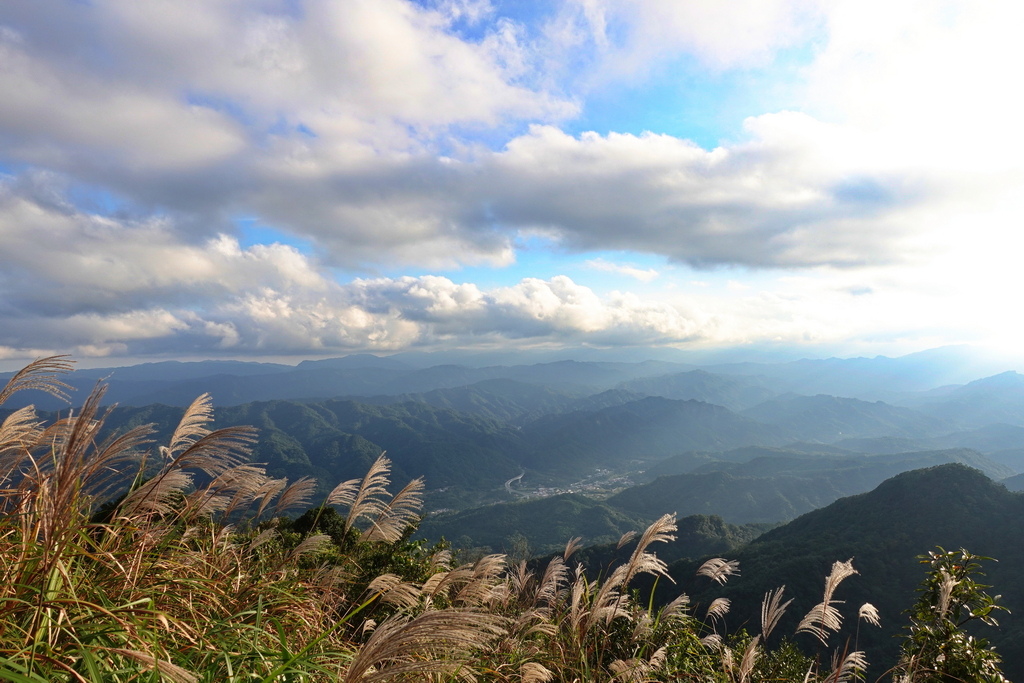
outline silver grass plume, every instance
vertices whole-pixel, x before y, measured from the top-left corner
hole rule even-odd
[[[535,583],[536,577],[534,572],[528,568],[527,560],[521,560],[511,567],[508,572],[506,578],[511,593],[510,597],[516,597],[520,603],[534,603],[536,599],[536,591],[531,590],[532,585]]]
[[[758,647],[761,636],[755,636],[748,645],[741,660],[738,672],[740,683],[746,683],[750,680],[750,676],[756,663],[759,652]]]
[[[215,479],[229,469],[245,463],[256,440],[256,430],[251,427],[228,427],[212,431],[206,427],[213,417],[212,398],[204,393],[186,409],[167,446],[159,448],[165,459],[164,467],[151,479],[128,496],[121,506],[122,513],[130,515],[158,512],[164,514],[171,512],[192,482],[191,470],[198,470]]]
[[[341,679],[341,683],[372,683],[416,675],[422,679],[435,673],[470,680],[474,679],[468,667],[472,651],[484,647],[495,638],[504,634],[505,620],[498,616],[481,612],[449,609],[427,611],[410,620],[399,617],[386,620],[378,625],[364,645],[358,651]]]
[[[402,578],[392,573],[385,573],[373,579],[367,589],[369,593],[378,595],[383,603],[396,606],[401,609],[410,610],[419,605],[421,594],[421,587],[403,581]]]
[[[437,550],[430,558],[429,563],[429,572],[446,571],[451,568],[453,560],[453,555],[451,551],[447,549]]]
[[[286,510],[301,507],[307,507],[316,491],[318,486],[316,478],[306,476],[299,479],[290,485],[287,485],[280,494],[274,506],[274,514],[276,515]]]
[[[326,502],[330,505],[338,505],[348,508],[344,528],[346,535],[358,520],[364,517],[373,517],[379,515],[384,508],[384,504],[379,498],[388,495],[387,487],[390,483],[390,461],[383,452],[369,469],[363,479],[357,482],[353,480],[341,484],[330,493]]]
[[[583,547],[582,537],[577,536],[570,538],[567,542],[563,552],[563,556],[562,557],[563,561],[568,562],[571,556]]]
[[[278,530],[270,528],[272,529],[265,529],[249,542],[248,550],[252,551],[279,537]]]
[[[685,616],[685,611],[690,603],[690,597],[685,593],[678,596],[662,608],[659,614],[659,620],[663,620]]]
[[[460,602],[464,605],[476,605],[490,598],[498,576],[504,570],[505,555],[494,554],[483,557],[475,563],[463,565],[449,571],[440,571],[430,576],[423,584],[422,591],[428,603],[440,595],[446,595],[454,602]]]
[[[622,534],[617,544],[616,549],[620,549],[630,542],[634,538],[636,537],[637,533],[635,530],[631,530]]]
[[[834,593],[839,584],[848,577],[858,573],[853,567],[851,559],[845,562],[838,561],[834,562],[831,572],[825,581],[825,587],[822,602],[812,608],[798,625],[796,633],[807,632],[812,633],[825,645],[830,631],[834,632],[840,629],[842,621],[842,617],[839,611],[833,606],[842,602],[833,600]]]
[[[728,598],[720,597],[712,601],[707,610],[706,617],[714,622],[724,617],[728,612],[732,603]]]
[[[723,670],[727,675],[728,680],[734,680],[735,658],[735,654],[732,648],[731,648],[723,642],[719,645],[719,653],[721,658],[721,662]]]
[[[525,662],[520,667],[520,671],[521,683],[549,683],[555,679],[555,674],[539,663],[531,662]]]
[[[331,541],[331,536],[324,534],[311,535],[302,540],[289,554],[286,563],[293,563],[303,556],[317,552],[321,547]]]
[[[939,573],[940,577],[939,590],[937,605],[938,618],[944,618],[949,608],[953,590],[958,583],[957,579],[946,571],[944,568],[940,568]]]
[[[225,518],[239,508],[250,504],[267,481],[265,471],[262,467],[247,464],[230,467],[218,475],[204,488],[196,491],[186,497],[187,518],[211,516],[214,512],[221,512]]]
[[[108,495],[113,484],[118,484],[118,474],[125,463],[136,460],[141,448],[148,443],[153,430],[151,425],[135,427],[122,434],[110,436],[101,441],[99,437],[113,406],[100,413],[101,402],[106,390],[106,386],[97,386],[85,400],[78,414],[59,420],[44,430],[40,437],[40,445],[47,447],[42,457],[34,462],[34,486],[41,484],[40,476],[45,477],[52,494],[52,503],[54,511],[68,511],[74,506],[85,502],[82,493],[97,499]]]
[[[674,514],[666,514],[654,522],[645,530],[627,562],[617,567],[612,573],[600,586],[594,599],[586,625],[587,631],[599,622],[610,623],[629,603],[628,597],[621,592],[637,574],[644,573],[665,577],[674,582],[668,572],[666,563],[647,551],[648,546],[655,542],[666,542],[676,539],[671,533],[677,530]]]
[[[15,393],[25,390],[36,390],[45,392],[65,401],[70,401],[69,391],[74,388],[59,379],[60,375],[69,373],[73,370],[74,362],[66,355],[56,355],[34,360],[11,377],[0,391],[0,405],[4,404]]]
[[[650,680],[650,674],[663,666],[666,660],[666,651],[663,647],[656,650],[649,659],[637,658],[632,658],[625,660],[614,660],[609,667],[613,674],[612,681],[621,681],[625,683],[644,683]]]
[[[645,640],[653,633],[654,627],[654,623],[651,614],[646,610],[641,610],[639,614],[631,615],[633,621],[632,642],[640,642]]]
[[[502,597],[501,593],[505,583],[497,581],[505,569],[506,556],[502,554],[491,554],[479,559],[473,566],[470,578],[453,598],[453,604],[466,607],[475,607],[487,605]]]
[[[587,609],[587,605],[594,591],[594,586],[585,576],[582,565],[578,565],[575,571],[575,576],[569,592],[569,621],[574,635],[578,638],[582,633],[584,629],[583,625],[590,613]]]
[[[867,622],[877,627],[881,627],[880,618],[877,608],[870,603],[864,603],[860,608],[858,612],[858,618],[862,619]]]
[[[454,569],[438,571],[430,575],[423,584],[422,591],[428,605],[436,598],[445,594],[458,582],[464,580],[468,580],[471,575],[471,567],[464,565]]]
[[[786,586],[782,586],[772,591],[767,592],[763,599],[761,613],[762,635],[762,639],[766,640],[777,625],[787,608],[793,600],[791,599],[782,604],[782,597]]]
[[[173,512],[178,501],[177,495],[191,486],[193,478],[191,473],[181,470],[171,470],[164,473],[158,478],[151,479],[139,487],[128,496],[122,504],[121,509],[122,513],[130,517],[154,515],[165,515]]]
[[[563,559],[555,555],[549,562],[537,588],[535,604],[544,604],[550,607],[554,605],[560,590],[568,578],[569,570]]]
[[[674,582],[669,574],[665,563],[652,554],[647,552],[647,547],[656,542],[669,542],[676,539],[672,532],[677,531],[676,517],[674,513],[664,515],[650,525],[643,533],[625,566],[626,570],[620,585],[627,586],[638,573],[648,573],[665,577]]]
[[[337,484],[328,495],[325,504],[327,505],[350,506],[353,502],[363,480],[361,479],[352,479]]]
[[[701,638],[701,643],[706,647],[713,650],[719,650],[723,648],[723,643],[721,635],[717,633],[712,633]]]
[[[862,678],[868,667],[868,663],[864,651],[854,651],[847,655],[829,678],[836,683],[845,683],[853,679]]]
[[[12,475],[21,468],[23,464],[37,445],[43,432],[42,424],[37,420],[35,412],[32,406],[26,406],[10,414],[0,426],[0,487],[7,487],[11,482]],[[1,494],[0,501],[6,500],[7,495]]]
[[[739,562],[736,560],[726,560],[723,558],[711,558],[702,564],[695,574],[701,576],[705,576],[710,578],[721,585],[725,584],[730,576],[739,574]]]
[[[258,503],[256,518],[261,517],[268,507],[279,494],[287,487],[288,483],[285,477],[280,479],[267,479],[256,493],[255,498]]]
[[[423,502],[423,493],[425,486],[423,478],[418,478],[411,481],[387,503],[383,505],[380,511],[372,521],[371,526],[363,538],[367,541],[382,541],[390,543],[397,542],[411,525],[418,519]]]

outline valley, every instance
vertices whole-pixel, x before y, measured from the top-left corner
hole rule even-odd
[[[456,528],[457,515],[483,505],[517,504],[524,534],[545,523],[540,500],[579,495],[635,520],[648,521],[665,512],[718,515],[730,523],[779,523],[873,487],[900,472],[947,463],[963,463],[1011,486],[1024,469],[1024,377],[1012,371],[973,378],[981,363],[951,348],[905,356],[700,366],[666,360],[636,362],[557,360],[531,363],[528,356],[511,356],[508,364],[430,363],[431,358],[410,354],[382,357],[365,354],[287,365],[233,361],[171,362],[77,371],[67,379],[80,395],[101,379],[110,385],[104,401],[117,406],[108,423],[117,430],[152,422],[163,437],[187,403],[207,390],[214,398],[218,426],[250,424],[261,430],[253,458],[275,476],[315,478],[323,494],[337,482],[358,477],[382,450],[390,454],[396,484],[424,477],[429,524],[449,538],[472,537]],[[53,396],[25,391],[6,410],[30,403],[55,412],[61,409]],[[474,546],[501,548],[475,538]]]

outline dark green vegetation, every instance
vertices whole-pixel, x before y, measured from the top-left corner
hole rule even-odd
[[[764,524],[751,524],[739,525],[729,524],[717,516],[693,515],[677,519],[676,539],[658,548],[658,557],[669,564],[685,560],[695,561],[704,558],[731,555],[776,525]],[[614,543],[593,545],[580,550],[577,556],[593,575],[607,574],[608,568],[626,559],[633,548],[632,542],[620,546],[617,539]]]
[[[687,474],[662,476],[650,483],[624,490],[606,501],[608,505],[644,517],[655,515],[657,510],[672,509],[682,515],[697,514],[716,514],[733,523],[772,522],[791,519],[844,497],[869,490],[891,476],[909,470],[943,463],[958,462],[983,469],[1000,479],[1012,471],[992,462],[977,452],[963,449],[954,450],[875,456],[806,455],[795,452],[779,452],[744,462],[718,461],[704,462]]]
[[[479,549],[483,552],[502,552],[522,559],[537,554],[548,554],[562,550],[569,538],[582,535],[590,543],[606,543],[616,541],[625,533],[646,525],[650,520],[645,516],[630,516],[609,506],[578,494],[562,494],[528,502],[504,503],[452,513],[428,517],[420,525],[418,536],[429,539],[447,538],[463,549]]]
[[[498,488],[504,480],[517,474],[521,437],[515,429],[496,422],[414,402],[388,406],[379,406],[340,400],[315,402],[273,401],[246,404],[218,410],[217,425],[250,424],[260,429],[260,437],[253,454],[254,460],[265,464],[272,476],[314,476],[325,489],[337,481],[360,476],[383,450],[387,450],[394,464],[394,478],[403,483],[419,476],[429,476],[435,487]],[[120,408],[112,414],[111,423],[114,428],[152,422],[163,432],[175,422],[180,410],[158,406],[139,408]]]
[[[859,647],[867,651],[869,661],[894,661],[900,644],[896,637],[907,625],[902,613],[914,601],[921,570],[914,558],[929,548],[970,548],[972,552],[996,558],[999,562],[985,562],[982,583],[994,586],[993,592],[1010,611],[995,615],[1001,627],[980,630],[1006,659],[1005,670],[1012,680],[1024,680],[1024,507],[1024,495],[1010,492],[974,470],[955,463],[901,474],[885,482],[871,492],[844,498],[766,533],[728,557],[739,560],[742,576],[721,590],[709,591],[691,578],[696,565],[693,561],[674,564],[669,570],[679,583],[671,593],[681,588],[703,605],[722,594],[734,600],[730,626],[749,624],[757,618],[763,593],[783,585],[794,602],[780,627],[790,633],[801,616],[820,600],[820,586],[806,578],[824,574],[837,558],[850,559],[860,574],[847,579],[837,597],[850,605],[873,604],[882,616],[882,629],[859,629]],[[849,620],[839,637],[857,638],[855,620]],[[810,638],[802,646],[814,647]]]

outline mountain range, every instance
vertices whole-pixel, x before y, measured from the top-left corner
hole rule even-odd
[[[109,384],[105,400],[119,403],[112,424],[123,426],[153,421],[166,436],[184,405],[208,390],[216,401],[218,424],[253,424],[262,430],[254,457],[277,476],[314,476],[325,491],[339,481],[359,476],[381,450],[390,453],[397,481],[425,476],[431,509],[466,509],[480,504],[572,493],[619,497],[605,501],[626,515],[656,515],[659,504],[691,514],[721,514],[728,522],[779,522],[869,487],[902,470],[952,461],[967,462],[999,480],[1024,472],[1024,377],[1010,371],[958,385],[934,385],[951,375],[948,366],[973,367],[957,349],[896,358],[825,359],[774,363],[735,363],[704,366],[666,360],[636,362],[559,360],[501,365],[430,363],[430,357],[412,354],[384,357],[362,354],[289,365],[230,361],[169,362],[77,371],[67,381],[85,392],[101,380]],[[61,408],[52,396],[24,391],[21,396],[53,411]],[[892,403],[871,398],[884,385]],[[743,504],[719,504],[737,497]]]

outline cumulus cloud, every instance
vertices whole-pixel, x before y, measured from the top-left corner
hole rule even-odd
[[[553,126],[535,126],[497,152],[481,152],[467,160],[412,158],[363,166],[361,171],[327,172],[314,181],[304,174],[279,173],[252,202],[271,222],[290,225],[317,240],[336,264],[350,265],[382,258],[437,267],[463,263],[507,264],[513,260],[516,235],[543,232],[570,250],[629,250],[662,255],[697,266],[736,264],[760,267],[797,267],[827,264],[846,266],[905,257],[904,240],[918,229],[906,216],[924,203],[937,201],[947,189],[946,178],[912,166],[896,164],[855,130],[819,122],[804,114],[786,112],[749,119],[747,141],[710,150],[671,135],[596,134],[570,135]]]
[[[632,249],[699,266],[799,267],[820,264],[853,265],[906,253],[901,239],[910,229],[901,212],[941,193],[928,173],[887,163],[884,153],[847,129],[788,112],[750,118],[745,139],[710,151],[671,135],[565,134],[556,123],[577,107],[537,71],[546,43],[510,20],[494,21],[490,3],[460,0],[423,7],[402,0],[310,1],[301,4],[206,0],[188,5],[120,0],[75,4],[43,0],[0,7],[0,94],[0,157],[62,175],[159,216],[171,212],[196,244],[215,239],[239,212],[311,241],[325,262],[339,267],[507,265],[515,261],[515,243],[522,234],[544,232],[572,251]],[[581,12],[595,33],[619,35],[633,47],[677,41],[723,67],[742,64],[797,38],[815,7],[791,0],[750,3],[741,12],[710,1],[675,6],[657,2],[569,2],[554,18]],[[459,139],[468,126],[497,131],[506,123],[540,121],[495,151]],[[475,41],[452,30],[453,23],[478,24],[484,16],[492,18]],[[143,239],[153,227],[139,223],[136,233]]]
[[[46,348],[73,349],[84,355],[163,353],[185,349],[198,353],[296,354],[353,350],[392,350],[445,343],[467,344],[481,340],[513,343],[524,340],[632,344],[698,338],[704,333],[699,317],[672,304],[645,301],[623,292],[602,296],[562,275],[546,280],[527,278],[513,286],[484,290],[472,283],[458,283],[441,276],[358,279],[343,285],[327,276],[316,261],[289,246],[278,244],[242,247],[235,238],[225,235],[194,245],[168,220],[137,221],[85,213],[69,205],[42,203],[21,185],[0,185],[0,241],[11,248],[0,250],[0,315],[4,320],[0,341],[6,355]]]
[[[656,253],[696,265],[733,264],[764,266],[850,265],[892,256],[894,243],[907,232],[898,214],[937,192],[925,174],[876,169],[840,153],[856,144],[844,130],[821,124],[803,114],[783,113],[748,120],[752,141],[708,151],[688,141],[666,135],[586,134],[576,138],[551,127],[535,127],[529,134],[511,141],[506,150],[489,161],[497,194],[490,209],[508,223],[547,229],[574,249],[624,249]],[[857,192],[856,188],[875,188],[875,192]]]
[[[892,297],[901,285],[879,270],[874,273],[835,271],[764,283],[708,283],[670,296],[642,297],[627,291],[601,292],[562,275],[545,278],[526,277],[511,285],[487,287],[438,275],[363,278],[341,283],[315,258],[282,244],[244,246],[227,233],[198,243],[170,219],[116,217],[85,212],[46,195],[41,177],[34,184],[10,182],[0,187],[0,242],[11,247],[0,252],[0,358],[27,358],[57,351],[89,356],[199,355],[212,356],[302,355],[482,345],[582,345],[743,344],[767,341],[802,343],[840,339],[884,316],[876,297]],[[893,320],[905,319],[905,310],[920,310],[920,297],[903,294]]]
[[[44,175],[24,184],[0,182],[0,240],[6,247],[0,251],[0,281],[5,305],[30,311],[73,314],[85,311],[104,313],[134,310],[141,305],[186,305],[190,300],[219,296],[260,284],[280,288],[300,287],[314,292],[323,290],[329,283],[292,247],[279,244],[254,246],[243,251],[234,238],[221,235],[199,243],[190,243],[172,221],[166,218],[121,219],[83,212],[57,199],[47,203],[34,196],[48,180]]]

